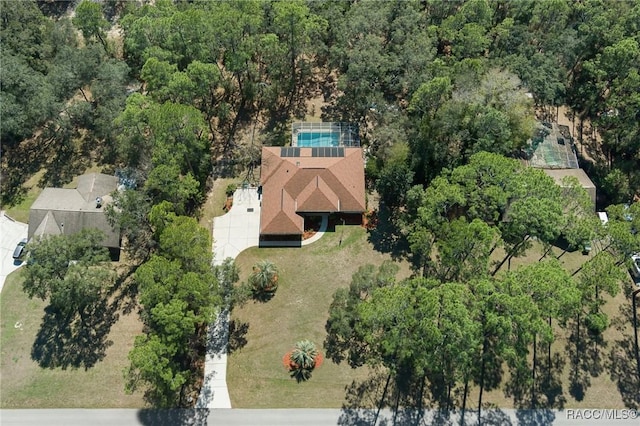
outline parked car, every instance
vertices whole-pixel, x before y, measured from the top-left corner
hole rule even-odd
[[[28,240],[24,237],[17,245],[13,253],[13,259],[19,260],[25,253],[25,248]]]
[[[606,212],[598,212],[598,215],[602,225],[607,225],[608,221],[608,216]]]
[[[640,254],[636,253],[631,256],[632,261],[631,268],[631,270],[630,268],[632,274],[635,278],[640,279]]]

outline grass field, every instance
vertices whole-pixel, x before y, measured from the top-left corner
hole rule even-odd
[[[119,313],[105,340],[105,357],[90,368],[42,368],[32,357],[32,350],[38,334],[42,332],[46,303],[36,299],[30,300],[22,291],[21,269],[7,277],[0,299],[1,316],[0,325],[0,371],[2,379],[0,385],[0,408],[135,408],[145,406],[141,393],[126,395],[124,391],[124,381],[122,373],[128,362],[127,355],[133,344],[134,337],[141,332],[142,328],[135,310],[128,314]],[[69,346],[68,351],[70,356],[87,348]]]
[[[354,370],[344,364],[336,365],[327,359],[308,382],[299,384],[289,377],[282,363],[282,356],[299,340],[308,338],[321,347],[326,335],[324,328],[333,294],[337,288],[348,286],[352,274],[359,266],[369,263],[379,265],[387,256],[375,251],[367,239],[366,231],[358,226],[337,226],[335,232],[326,234],[316,243],[300,248],[252,248],[240,254],[236,261],[242,272],[241,278],[246,279],[252,265],[260,259],[270,259],[281,269],[278,291],[274,298],[266,303],[251,302],[233,312],[232,319],[235,323],[236,335],[232,334],[232,340],[244,345],[229,356],[227,379],[233,408],[291,407],[341,407],[349,397],[347,389],[353,382],[364,383],[373,373],[365,367]],[[605,344],[599,347],[599,354],[594,357],[592,346],[584,355],[586,365],[579,368],[592,371],[588,374],[583,371],[583,395],[576,391],[574,397],[569,391],[572,366],[567,352],[568,334],[560,332],[552,351],[565,357],[559,373],[565,407],[592,407],[623,408],[629,396],[620,391],[612,372],[624,370],[628,362],[630,372],[633,365],[630,356],[612,357],[612,353],[620,352],[632,336],[629,315],[621,316],[620,308],[629,302],[623,292],[605,304],[604,310],[620,328],[610,327],[605,334]],[[503,389],[485,393],[483,401],[504,408],[513,407],[513,400],[505,396]],[[560,258],[566,269],[573,272],[590,257],[577,252],[567,252]],[[533,247],[526,256],[512,261],[511,268],[537,261],[541,255],[540,247]],[[469,407],[473,407],[478,395],[477,389],[472,388],[469,397]],[[402,264],[401,276],[408,276],[410,272],[407,264]],[[373,406],[376,401],[369,398],[369,404]],[[494,258],[499,259],[502,253],[497,252]]]
[[[224,215],[226,213],[223,208],[227,199],[226,192],[227,185],[234,183],[240,185],[242,179],[236,178],[217,178],[208,193],[205,201],[200,210],[200,217],[199,221],[200,225],[211,231],[213,218]]]
[[[369,373],[366,368],[353,370],[346,364],[336,365],[327,359],[314,373],[310,381],[298,384],[295,380],[290,378],[282,363],[283,356],[299,340],[310,339],[321,349],[325,335],[324,326],[333,294],[337,288],[348,286],[352,275],[360,265],[371,263],[377,265],[389,257],[377,252],[366,242],[366,230],[357,226],[336,226],[335,232],[326,233],[318,242],[301,248],[251,248],[240,254],[236,261],[242,272],[241,279],[246,279],[252,265],[261,259],[270,259],[280,268],[279,287],[273,299],[265,303],[251,302],[233,312],[232,319],[240,330],[245,323],[248,331],[240,340],[246,339],[246,346],[233,352],[229,358],[227,379],[233,408],[288,407],[339,407],[344,398],[345,389],[354,379],[363,380]],[[409,270],[406,263],[401,271],[401,276],[408,276]]]

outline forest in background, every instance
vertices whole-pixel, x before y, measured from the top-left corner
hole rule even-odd
[[[202,200],[209,174],[221,164],[242,167],[258,162],[257,151],[238,143],[238,134],[259,120],[263,144],[285,144],[291,120],[305,117],[307,100],[322,95],[327,103],[322,119],[358,123],[371,160],[367,172],[372,181],[391,169],[397,156],[414,173],[413,184],[427,184],[444,169],[464,164],[472,154],[483,150],[518,157],[531,134],[532,113],[523,94],[529,92],[540,119],[553,119],[559,106],[569,106],[579,142],[583,142],[595,164],[584,164],[601,192],[601,204],[629,202],[640,189],[639,85],[638,71],[640,6],[634,1],[408,1],[382,2],[373,7],[368,1],[250,2],[135,2],[111,0],[80,8],[77,1],[2,2],[2,204],[19,202],[26,179],[41,168],[47,169],[39,185],[57,185],[67,182],[91,162],[132,170],[153,194],[162,184],[157,175],[170,176],[178,184],[156,196],[183,204],[192,212]],[[180,128],[161,128],[179,116],[185,124]],[[167,162],[166,148],[183,153],[175,161]]]

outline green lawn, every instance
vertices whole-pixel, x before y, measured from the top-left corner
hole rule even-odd
[[[241,178],[217,178],[214,182],[200,210],[200,217],[199,221],[200,225],[212,231],[212,226],[213,218],[224,215],[226,213],[223,208],[227,199],[226,192],[227,185],[234,183],[239,186],[241,183]]]
[[[373,374],[365,367],[353,370],[346,364],[336,365],[327,359],[308,382],[299,384],[289,377],[282,363],[282,356],[300,339],[311,339],[321,348],[326,335],[324,328],[333,294],[337,288],[349,286],[352,275],[360,265],[371,263],[377,265],[389,257],[375,251],[368,241],[365,230],[357,226],[337,226],[335,233],[327,233],[317,243],[301,248],[252,248],[240,254],[236,261],[241,270],[241,279],[245,280],[253,264],[262,259],[272,260],[281,270],[279,287],[274,298],[266,303],[250,302],[232,313],[232,320],[236,322],[236,329],[246,328],[246,333],[240,333],[236,340],[246,342],[245,346],[233,352],[228,359],[227,381],[233,408],[340,407],[344,404],[348,386],[355,380],[361,383]],[[566,351],[567,337],[562,332],[553,347],[553,352],[562,354],[566,359],[561,379],[567,407],[599,407],[624,408],[623,398],[609,372],[615,367],[609,360],[611,352],[621,347],[616,341],[630,338],[630,329],[627,325],[623,334],[613,326],[605,332],[606,345],[599,349],[602,355],[598,362],[601,371],[595,376],[591,376],[583,398],[579,400],[569,394],[569,375],[571,367]],[[613,321],[629,322],[628,318],[620,315],[619,307],[628,302],[622,292],[605,305],[604,310]],[[590,257],[577,251],[565,253],[560,260],[568,271],[573,272]],[[513,407],[513,399],[504,396],[504,390],[485,392],[484,401],[503,408]],[[512,261],[512,268],[539,260],[542,248],[534,246],[527,255]],[[469,402],[471,408],[477,400],[477,389],[471,388]],[[408,265],[403,262],[400,276],[408,276],[410,272]],[[494,261],[504,254],[496,251]],[[369,398],[369,406],[377,402]],[[557,256],[562,250],[555,249]],[[339,243],[343,231],[343,242]]]
[[[233,312],[232,319],[239,325],[247,323],[246,346],[232,353],[229,358],[227,378],[232,404],[234,408],[291,407],[340,407],[344,399],[346,386],[356,379],[365,379],[370,374],[366,368],[352,369],[346,364],[336,365],[327,359],[308,382],[299,384],[288,376],[282,362],[283,355],[299,340],[310,339],[321,349],[325,336],[324,326],[333,294],[337,288],[349,286],[352,275],[360,265],[371,263],[377,265],[389,257],[375,251],[368,242],[365,230],[358,226],[336,226],[335,232],[326,233],[318,242],[301,248],[251,248],[240,254],[236,261],[242,272],[241,279],[246,279],[254,263],[261,259],[270,259],[280,268],[279,287],[273,299],[265,303],[251,302]],[[401,276],[409,276],[408,265],[402,264]]]
[[[141,332],[141,326],[135,311],[126,315],[120,312],[117,321],[113,324],[107,337],[106,357],[90,368],[44,368],[32,359],[32,348],[38,334],[42,329],[46,303],[36,299],[30,300],[22,291],[22,270],[18,270],[7,277],[0,299],[1,318],[0,323],[0,374],[2,378],[0,385],[0,408],[135,408],[145,406],[141,394],[126,395],[124,391],[124,381],[122,372],[128,364],[127,355],[133,344],[134,337]],[[86,349],[67,347],[69,354]]]
[[[27,191],[23,200],[18,204],[9,207],[5,206],[6,214],[15,220],[24,223],[28,223],[30,207],[42,191],[42,188],[38,186],[38,182],[44,174],[45,170],[43,169],[31,177],[23,186]]]

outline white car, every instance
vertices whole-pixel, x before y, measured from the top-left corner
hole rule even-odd
[[[632,262],[631,268],[631,272],[634,277],[638,279],[640,279],[640,254],[636,253],[631,256]]]
[[[608,216],[606,212],[598,212],[598,215],[602,225],[604,226],[605,225],[608,223]]]

